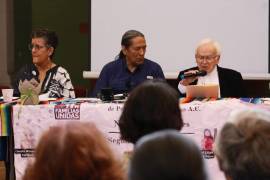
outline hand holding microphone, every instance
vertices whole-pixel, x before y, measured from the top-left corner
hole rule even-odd
[[[208,73],[206,71],[202,70],[196,70],[194,71],[190,71],[186,72],[179,77],[182,79],[188,78],[191,77],[204,76]]]
[[[202,70],[191,70],[186,72],[180,76],[181,81],[180,82],[181,84],[186,86],[193,82],[194,81],[199,77],[197,76],[204,76],[208,73],[206,71]]]

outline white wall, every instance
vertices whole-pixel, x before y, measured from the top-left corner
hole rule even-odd
[[[134,29],[139,30],[144,33],[147,41],[147,52],[146,57],[159,63],[165,72],[176,72],[195,65],[194,53],[194,49],[198,41],[206,37],[210,37],[219,41],[222,47],[222,55],[220,65],[226,67],[235,69],[243,73],[268,73],[268,29],[269,7],[269,0],[165,0],[92,0],[91,11],[91,71],[100,71],[103,66],[110,61],[119,53],[121,37],[124,32],[130,29]]]

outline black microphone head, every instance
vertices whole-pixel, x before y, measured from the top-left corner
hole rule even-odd
[[[204,70],[200,70],[195,73],[186,73],[181,75],[180,78],[181,79],[183,79],[191,77],[202,76],[204,76],[208,73]]]
[[[204,70],[199,70],[201,71],[198,71],[197,75],[200,76],[204,76],[208,73]]]
[[[111,87],[105,87],[107,88],[102,88],[100,92],[100,99],[103,101],[112,101],[113,99],[113,91]]]

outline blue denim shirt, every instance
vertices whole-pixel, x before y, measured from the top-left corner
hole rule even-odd
[[[127,66],[126,61],[125,59],[116,59],[116,60],[109,63],[104,66],[97,81],[96,85],[92,94],[95,98],[102,88],[104,88],[111,87],[113,91],[114,94],[123,93],[127,93],[131,91],[136,86],[141,83],[148,78],[151,77],[155,79],[165,79],[163,72],[159,64],[147,59],[145,59],[143,64],[139,65],[134,72],[130,72]]]

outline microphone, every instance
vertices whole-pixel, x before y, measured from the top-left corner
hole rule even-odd
[[[208,73],[204,70],[200,70],[195,73],[191,73],[183,74],[180,76],[180,79],[183,79],[191,77],[202,76],[204,76]]]

